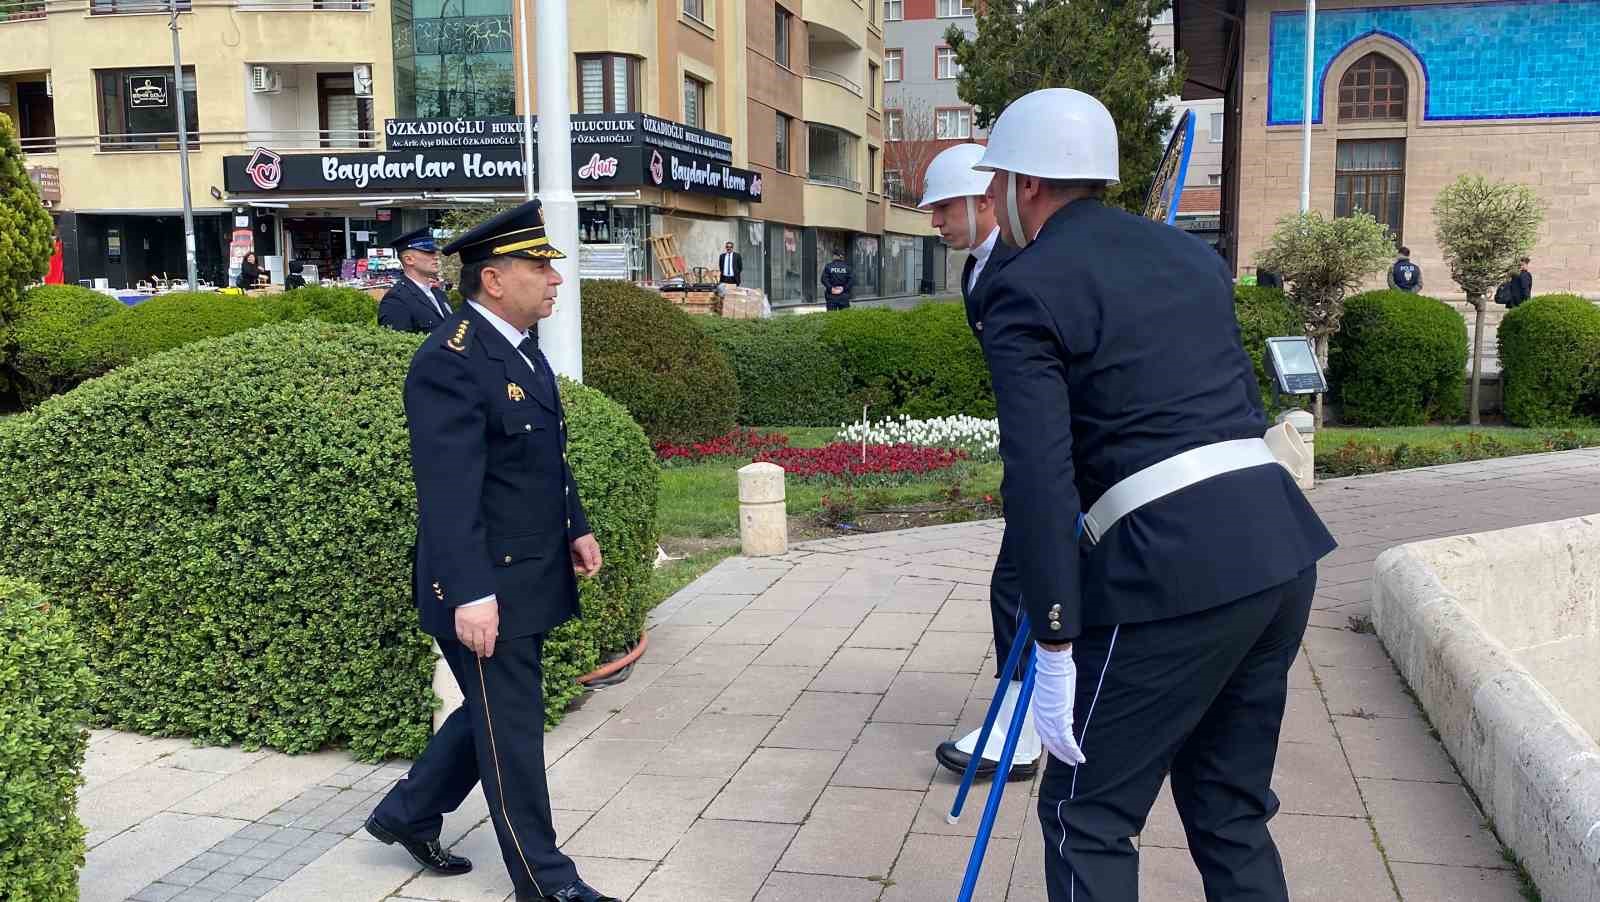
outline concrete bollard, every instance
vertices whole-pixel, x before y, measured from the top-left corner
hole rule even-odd
[[[443,702],[433,715],[433,731],[437,733],[447,717],[463,703],[464,697],[449,666],[443,657],[436,641],[432,647],[436,658],[432,684],[433,691]]]
[[[1294,476],[1300,489],[1308,491],[1314,488],[1315,432],[1315,418],[1309,411],[1292,409],[1280,413],[1276,419],[1277,426],[1269,432],[1269,444]]]
[[[784,554],[787,550],[787,523],[784,469],[768,461],[750,464],[739,469],[740,530],[742,553],[748,556],[766,556]]]

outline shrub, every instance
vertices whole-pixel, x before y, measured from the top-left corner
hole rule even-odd
[[[585,381],[625,407],[653,442],[694,442],[725,433],[734,426],[739,404],[738,386],[728,360],[715,343],[693,323],[692,318],[656,293],[622,281],[594,280],[582,284],[582,319]]]
[[[1266,339],[1270,337],[1300,336],[1306,333],[1295,306],[1287,294],[1278,288],[1240,285],[1235,288],[1235,312],[1243,346],[1251,360],[1264,408],[1270,407],[1275,383],[1266,361]],[[1280,397],[1280,404],[1294,405],[1294,398]]]
[[[1562,426],[1593,415],[1600,397],[1600,309],[1586,299],[1570,295],[1545,295],[1526,302],[1507,312],[1499,328],[1499,347],[1504,393],[1504,408],[1507,421],[1520,426]]]
[[[270,320],[261,302],[249,296],[202,292],[177,292],[157,296],[117,315],[100,320],[87,329],[83,339],[90,362],[84,377],[96,375],[156,353],[185,345],[204,338],[219,337],[264,324]]]
[[[294,322],[313,319],[327,322],[376,324],[377,302],[371,295],[359,289],[318,285],[308,286],[277,294],[266,295],[260,301],[269,320],[276,322]]]
[[[857,308],[823,314],[822,341],[840,359],[850,380],[852,406],[857,411],[863,403],[871,405],[872,413],[879,416],[904,414],[919,419],[961,414],[985,418],[997,415],[986,360],[968,325],[961,304],[927,303],[908,311]]]
[[[416,755],[427,738],[432,709],[430,640],[417,627],[409,577],[416,518],[401,386],[419,336],[349,325],[304,323],[266,327],[152,356],[43,403],[23,424],[0,433],[0,568],[32,574],[72,612],[102,683],[94,703],[100,721],[115,727],[301,752],[340,742],[364,759]],[[608,563],[596,585],[585,587],[588,617],[553,636],[546,650],[547,680],[585,670],[622,635],[637,635],[636,619],[613,623],[636,604],[634,586],[651,562],[655,471],[649,446],[620,410],[595,393],[568,386],[573,467]],[[557,686],[546,715],[555,718],[572,689]]]
[[[83,728],[93,680],[65,610],[49,604],[36,586],[0,576],[0,738],[0,784],[5,787],[0,813],[0,898],[17,902],[49,902],[77,898],[77,870],[84,860],[84,829],[76,817],[77,791],[88,738]]]
[[[13,320],[3,343],[7,349],[7,368],[11,370],[20,398],[26,406],[75,385],[89,368],[90,358],[83,339],[86,329],[101,320],[125,312],[124,305],[109,296],[80,286],[47,285],[33,288],[24,293],[17,317]]]
[[[44,208],[26,170],[16,128],[9,117],[0,117],[0,328],[14,316],[24,289],[45,276],[53,250],[53,223],[50,215]],[[0,389],[6,388],[0,380]]]
[[[1437,420],[1457,420],[1463,411],[1468,350],[1466,324],[1455,309],[1437,300],[1397,290],[1364,293],[1346,300],[1342,329],[1333,339],[1329,364],[1333,392],[1342,404],[1341,415],[1346,424],[1369,426],[1414,426]]]
[[[711,335],[726,355],[736,375],[740,399],[738,422],[743,425],[835,426],[860,415],[860,407],[851,399],[851,384],[840,356],[821,340],[827,316],[809,315],[756,320],[732,320],[715,317],[695,317],[695,322]]]

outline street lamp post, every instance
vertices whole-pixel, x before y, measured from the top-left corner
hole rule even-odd
[[[184,83],[181,59],[178,20],[178,0],[169,0],[171,7],[169,26],[172,37],[172,53],[174,72],[174,89],[169,95],[176,107],[184,226],[186,267],[188,289],[192,292],[198,290],[195,234],[191,194],[187,122]]]
[[[572,192],[571,129],[569,87],[568,0],[537,0],[538,103],[540,138],[538,148],[539,191],[547,235],[552,243],[570,256],[554,263],[565,284],[560,287],[555,313],[539,325],[540,345],[557,373],[581,382],[582,376],[581,301],[579,279],[577,202]],[[525,98],[525,140],[532,140],[530,111]],[[526,42],[527,22],[524,18],[522,39]]]

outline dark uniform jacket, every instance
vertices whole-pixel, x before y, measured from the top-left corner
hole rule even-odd
[[[825,289],[823,296],[826,302],[832,304],[844,303],[850,300],[852,280],[852,274],[849,266],[846,262],[839,260],[833,260],[824,266],[820,279]],[[838,294],[834,294],[832,290],[835,286],[844,289]]]
[[[507,340],[477,311],[467,305],[424,341],[412,361],[404,391],[419,512],[414,587],[423,630],[439,638],[455,638],[454,608],[492,594],[498,598],[501,640],[543,634],[578,614],[577,584],[570,555],[570,542],[591,532],[566,457],[566,430],[562,407],[549,363],[536,351],[537,375]]]
[[[976,265],[976,257],[970,254],[964,264],[961,276],[961,291],[969,325],[982,346],[982,292],[977,289],[986,288],[989,280],[1000,264],[1017,253],[1016,249],[998,238],[983,269],[979,274],[977,284],[969,291],[968,284],[972,271]]]
[[[1202,242],[1170,226],[1080,200],[1055,213],[1032,243],[1008,259],[988,264],[983,275],[983,343],[997,396],[1008,535],[1016,541],[1025,600],[1036,638],[1046,642],[1066,642],[1087,627],[1170,618],[1221,605],[1288,581],[1335,547],[1330,535],[1283,466],[1268,464],[1216,477],[1150,503],[1123,518],[1095,544],[1073,542],[1076,517],[1119,480],[1179,453],[1210,443],[1263,436],[1267,423],[1233,310],[1233,283],[1225,263]]]
[[[403,276],[385,294],[379,304],[378,320],[381,325],[400,331],[429,334],[445,320],[420,287],[407,277]],[[452,310],[445,293],[436,287],[430,292],[441,308],[448,312]]]

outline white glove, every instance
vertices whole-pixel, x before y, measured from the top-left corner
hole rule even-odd
[[[1042,745],[1051,755],[1067,764],[1076,766],[1085,763],[1086,759],[1073,736],[1073,720],[1077,673],[1070,648],[1060,651],[1052,651],[1036,645],[1034,650],[1036,675],[1031,703],[1036,729]]]

